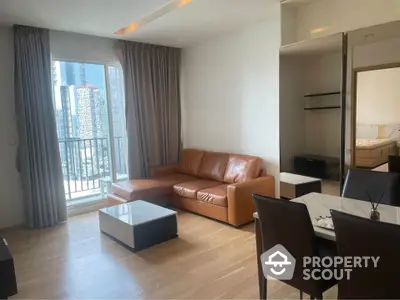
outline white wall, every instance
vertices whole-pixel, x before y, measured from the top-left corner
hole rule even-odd
[[[18,173],[16,169],[17,136],[16,123],[14,111],[14,59],[13,32],[11,27],[0,27],[0,101],[1,105],[0,114],[0,228],[9,227],[23,223],[24,217],[21,185]]]
[[[400,88],[400,68],[392,68],[390,69],[386,69],[362,72],[358,73],[357,80],[357,123],[368,124],[393,124],[400,123]]]
[[[352,52],[352,66],[354,69],[362,67],[366,67],[400,62],[400,38],[395,38],[393,39],[389,39],[378,42],[361,45],[357,45],[353,47]],[[351,43],[351,36],[349,33],[349,42]]]
[[[196,47],[184,49],[182,63],[182,80],[183,142],[185,147],[192,147],[218,151],[222,151],[260,156],[265,160],[268,173],[276,176],[277,191],[279,191],[279,64],[280,30],[280,4],[274,2],[270,9],[270,16],[268,20],[258,25],[240,32],[209,41]]]
[[[396,0],[319,0],[311,4],[302,6],[299,9],[296,22],[297,34],[297,41],[324,36],[332,34],[356,29],[384,23],[400,19],[400,1]]]
[[[296,42],[297,38],[297,32],[296,28],[298,8],[295,6],[289,5],[284,3],[281,7],[281,45],[285,45],[290,44]]]

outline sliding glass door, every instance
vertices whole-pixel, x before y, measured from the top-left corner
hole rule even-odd
[[[126,153],[127,145],[126,130],[124,98],[123,77],[122,70],[116,66],[107,66],[107,74],[106,74],[108,86],[107,87],[109,94],[108,98],[110,99],[109,103],[111,112],[110,116],[112,120],[112,124],[113,146],[114,159],[113,163],[114,167],[113,172],[115,181],[120,181],[128,179],[127,164],[127,158]]]
[[[127,179],[126,156],[125,152],[126,143],[122,70],[117,66],[79,62],[53,61],[53,74],[54,104],[62,165],[63,170],[66,198],[69,203],[76,203],[82,201],[96,200],[105,198],[113,181]]]

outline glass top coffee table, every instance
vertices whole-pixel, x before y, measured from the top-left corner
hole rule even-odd
[[[99,210],[99,222],[101,232],[133,251],[141,250],[177,237],[177,212],[148,202],[141,200],[130,202],[110,207],[107,207]]]

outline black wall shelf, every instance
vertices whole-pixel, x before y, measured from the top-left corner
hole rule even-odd
[[[316,97],[323,96],[334,95],[338,95],[342,93],[340,92],[327,92],[329,93],[325,93],[309,94],[303,96],[306,97]]]
[[[316,110],[331,109],[338,109],[342,107],[338,106],[328,106],[326,107],[312,107],[304,108],[304,110]]]

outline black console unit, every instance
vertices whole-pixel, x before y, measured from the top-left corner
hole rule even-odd
[[[317,178],[325,179],[338,180],[339,178],[339,166],[340,162],[339,158],[328,157],[316,155],[310,155],[307,154],[303,155],[294,156],[294,173]]]
[[[6,299],[11,296],[17,294],[17,286],[15,274],[13,258],[8,248],[6,240],[0,237],[0,299]]]

